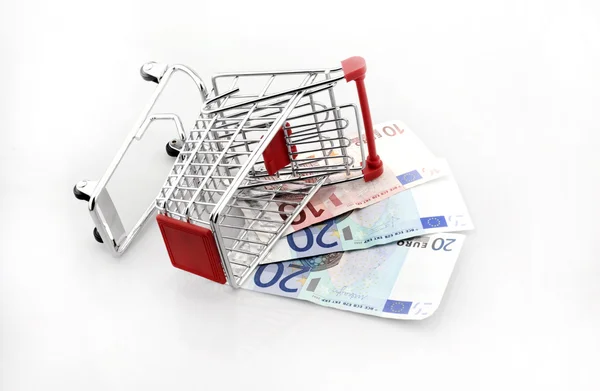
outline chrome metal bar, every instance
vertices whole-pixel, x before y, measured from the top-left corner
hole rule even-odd
[[[322,73],[331,72],[329,73],[341,71],[343,69],[340,67],[335,68],[308,69],[287,70],[267,71],[250,71],[246,72],[226,73],[219,73],[212,77],[213,82],[213,86],[216,90],[215,80],[219,78],[232,77],[262,76],[268,76],[273,74],[284,75],[301,74]]]
[[[246,254],[248,255],[259,256],[261,253],[252,252],[244,250],[231,248],[229,247],[225,247],[226,249],[227,250],[231,252],[236,252]],[[228,262],[232,262],[230,261],[228,260]]]
[[[282,96],[290,95],[302,92],[310,88],[325,87],[324,90],[333,86],[338,81],[344,79],[344,75],[340,77],[315,83],[308,86],[303,86],[282,91],[273,94],[265,97],[259,97],[227,106],[221,106],[216,109],[208,110],[202,109],[202,113],[208,115],[217,113],[223,111],[239,108]],[[206,101],[206,105],[210,105],[215,99],[213,98]]]
[[[254,109],[250,109],[228,142],[221,153],[214,165],[210,169],[210,171],[207,175],[207,177],[212,175],[219,165],[227,151],[242,130],[244,124],[249,118],[253,110]],[[194,194],[186,207],[186,213],[188,213],[191,205],[198,196],[206,184],[209,178],[205,178],[197,190]],[[240,175],[238,172],[238,178],[234,179],[234,183],[241,181]],[[261,91],[261,95],[265,93],[267,88],[270,84]],[[255,150],[250,156],[256,155]]]
[[[259,245],[266,246],[266,243],[260,242],[261,241],[256,241],[244,239],[223,235],[223,238],[226,239],[237,241],[240,241],[255,244]]]
[[[163,66],[158,74],[152,76],[157,78],[158,84],[149,101],[124,142],[111,162],[108,168],[89,194],[88,209],[98,231],[104,242],[109,248],[113,255],[118,256],[125,251],[154,210],[154,202],[149,206],[127,234],[122,232],[123,228],[120,218],[106,190],[107,185],[134,140],[140,140],[152,122],[156,120],[171,120],[175,122],[180,141],[184,141],[186,137],[179,117],[174,114],[157,114],[151,115],[151,112],[171,77],[176,72],[182,72],[190,77],[200,92],[201,101],[204,102],[208,96],[204,82],[194,71],[184,65],[175,64]],[[150,63],[145,65],[145,69],[149,71],[158,64]],[[104,204],[108,209],[102,210]],[[118,232],[112,232],[114,227]]]
[[[330,102],[331,100],[332,107],[337,108],[337,103],[335,97],[334,91],[331,89],[327,92],[329,92]],[[336,108],[333,112],[334,118],[339,121],[341,117],[340,110]],[[338,137],[342,137],[344,135],[340,132],[342,127],[338,121],[337,128],[337,129],[341,129],[338,132]],[[347,151],[344,146],[341,151],[343,156],[347,156]],[[327,71],[325,74],[326,79],[330,79],[332,75],[328,72]],[[346,171],[346,175],[350,175],[350,172],[348,168]],[[348,167],[352,164],[347,164],[347,168]],[[364,162],[364,157],[363,160]]]
[[[269,243],[266,248],[263,249],[260,254],[256,259],[252,261],[251,265],[250,270],[252,270],[266,257],[273,247],[277,241],[283,234],[283,233],[291,224],[304,208],[317,191],[321,188],[321,186],[325,181],[328,177],[323,177],[320,181],[315,184],[311,191],[303,200],[301,204],[296,207],[294,212],[286,221],[284,225],[273,238],[271,238]],[[249,276],[251,274],[247,272],[240,277],[240,281],[238,282],[238,286],[241,286]]]
[[[289,105],[282,113],[281,117],[272,124],[267,134],[248,159],[247,165],[243,168],[234,181],[227,194],[225,194],[219,203],[212,212],[210,217],[212,230],[219,248],[222,261],[229,275],[231,275],[231,266],[229,263],[229,255],[220,250],[225,246],[218,224],[219,217],[225,207],[233,196],[235,191],[240,187],[242,181],[248,174],[253,167],[254,162],[258,159],[258,154],[263,151],[274,136],[276,130],[282,127],[286,119],[302,97],[303,93],[301,92],[291,99]],[[237,281],[233,280],[229,283],[234,287],[239,287],[241,283]],[[310,83],[312,78],[306,77],[302,84]],[[277,237],[281,236],[284,228],[278,231]],[[257,263],[253,262],[253,269]],[[275,240],[272,237],[271,243]]]
[[[257,187],[261,187],[267,185],[269,185],[288,184],[298,180],[297,178],[291,178],[287,179],[277,180],[266,181],[256,180],[255,183],[249,184],[242,186],[238,187],[241,189],[249,189]],[[303,180],[309,179],[316,178],[320,177],[322,175],[317,175],[313,176],[303,176],[302,179]]]
[[[276,235],[278,231],[272,231],[259,229],[253,228],[252,231],[257,232],[269,234]],[[220,226],[223,227],[230,228],[234,228],[239,230],[240,228],[239,226],[235,226],[221,223]]]
[[[291,215],[291,213],[287,212],[283,212],[267,210],[263,210],[256,208],[249,207],[236,205],[228,205],[232,208],[247,210],[253,210],[262,211],[265,213],[272,213],[280,215]],[[244,218],[248,219],[252,219],[249,217],[244,217]],[[223,216],[228,216],[227,214],[223,214]],[[263,220],[266,221],[271,221],[269,220]]]

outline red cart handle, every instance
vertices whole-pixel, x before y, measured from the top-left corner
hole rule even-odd
[[[366,73],[366,63],[363,57],[355,56],[342,61],[342,69],[347,82],[355,81],[357,88],[364,126],[367,140],[368,154],[363,172],[365,181],[370,181],[380,176],[383,172],[383,162],[377,154],[373,127],[369,105],[364,80]]]

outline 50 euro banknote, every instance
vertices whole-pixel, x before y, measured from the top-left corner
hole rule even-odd
[[[324,306],[387,318],[420,320],[431,316],[439,306],[465,239],[464,235],[452,233],[443,233],[414,238],[364,250],[334,253],[320,256],[259,266],[241,287],[245,289],[308,301]]]
[[[342,251],[363,249],[421,235],[442,232],[451,232],[464,231],[473,229],[473,224],[457,184],[452,176],[449,175],[397,194],[374,205],[359,209],[293,233],[279,239],[269,253],[261,263],[272,263],[287,260],[314,256]],[[246,242],[242,247],[252,252],[255,244]],[[450,172],[447,163],[443,170]],[[259,240],[264,238],[257,236]]]
[[[344,173],[339,173],[329,177],[325,185],[318,190],[307,205],[294,220],[284,234],[288,234],[343,214],[354,209],[366,207],[401,192],[445,175],[443,160],[438,159],[410,129],[400,121],[391,121],[377,125],[374,131],[378,152],[384,163],[384,171],[382,175],[374,180],[366,182],[362,179],[352,180],[338,184],[326,185],[344,179],[350,179],[359,175],[355,173],[348,176]],[[277,206],[273,205],[271,209],[281,212],[294,210],[294,202],[299,201],[292,194],[279,197]],[[362,160],[359,137],[352,139],[347,153],[358,163]],[[264,217],[271,217],[277,219],[284,219],[285,215],[267,213]]]

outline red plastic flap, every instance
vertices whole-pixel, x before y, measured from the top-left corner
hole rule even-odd
[[[222,284],[226,283],[226,277],[224,272],[216,243],[213,234],[209,229],[184,222],[159,214],[157,220],[159,226],[173,266],[208,279]]]
[[[342,68],[346,81],[348,82],[363,78],[366,74],[366,63],[365,59],[359,56],[354,56],[342,61]]]
[[[284,134],[285,129],[282,127],[273,138],[263,153],[263,158],[266,170],[270,175],[274,175],[281,169],[290,164],[290,158],[288,152],[285,135]],[[289,127],[289,123],[285,124],[289,136],[293,133]],[[291,146],[291,151],[296,153],[297,147],[295,146]],[[294,159],[297,155],[293,155]]]

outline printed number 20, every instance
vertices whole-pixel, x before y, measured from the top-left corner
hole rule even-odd
[[[432,249],[435,251],[443,250],[444,251],[452,251],[451,247],[449,246],[457,240],[455,239],[449,239],[437,238],[433,241],[432,245]]]
[[[305,233],[307,241],[306,245],[303,247],[298,246],[295,242],[294,237],[295,233],[287,236],[287,241],[292,250],[299,252],[305,252],[311,249],[313,245],[314,239],[313,234],[309,226],[301,231]],[[323,241],[323,237],[330,227],[332,227],[334,223],[334,219],[330,219],[325,225],[318,234],[316,238],[316,242],[319,247],[324,248],[330,248],[335,246],[339,243],[336,241],[330,243],[326,243]]]
[[[277,270],[275,274],[271,280],[265,283],[262,282],[261,279],[262,274],[266,268],[271,265],[260,265],[257,270],[254,276],[254,281],[255,285],[261,288],[267,288],[273,286],[280,279],[283,274],[285,266],[281,263],[276,263]],[[283,278],[279,283],[279,287],[283,292],[292,293],[297,292],[298,288],[288,288],[286,285],[287,282],[294,277],[311,270],[307,267],[301,267],[299,270]]]

